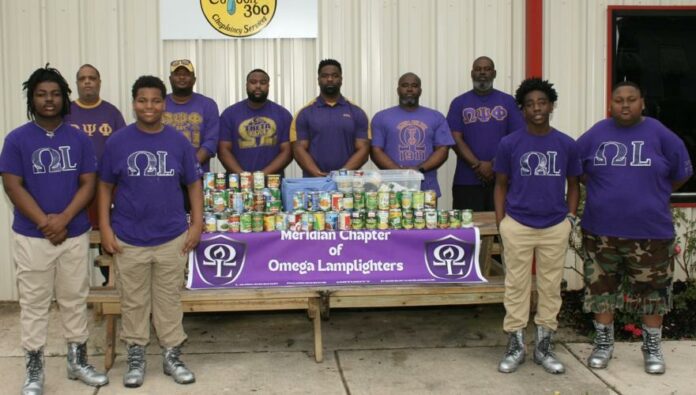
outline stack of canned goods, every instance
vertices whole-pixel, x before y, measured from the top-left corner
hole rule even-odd
[[[204,192],[204,215],[206,232],[224,232],[228,231],[239,232],[263,231],[265,216],[275,215],[281,212],[282,206],[280,187],[280,175],[276,174],[266,175],[262,172],[244,172],[239,174],[233,173],[205,173],[203,182]],[[275,227],[267,229],[275,230]]]

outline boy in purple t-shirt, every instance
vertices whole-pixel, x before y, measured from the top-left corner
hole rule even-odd
[[[421,186],[422,190],[435,189],[438,198],[441,194],[437,178],[437,168],[447,160],[449,147],[455,144],[444,116],[436,111],[419,105],[419,98],[422,92],[420,79],[415,73],[406,73],[399,78],[397,89],[400,105],[378,112],[373,119],[371,126],[373,137],[371,149],[371,158],[380,169],[416,169],[425,175]]]
[[[672,248],[675,232],[669,205],[671,192],[683,186],[694,172],[685,144],[672,132],[655,119],[642,116],[644,102],[641,88],[633,82],[621,82],[613,88],[610,110],[612,118],[600,121],[579,138],[578,142],[584,173],[587,195],[582,221],[584,251],[586,255],[584,274],[586,284],[584,310],[594,313],[594,324],[597,334],[594,340],[594,348],[588,359],[588,365],[593,368],[606,368],[612,357],[614,333],[613,320],[615,309],[642,314],[644,370],[651,374],[663,374],[666,368],[660,343],[662,318],[672,305],[671,287],[673,274]]]
[[[498,367],[499,372],[513,373],[526,358],[524,335],[529,316],[532,278],[531,269],[533,258],[536,262],[536,286],[538,293],[537,311],[534,320],[536,325],[534,361],[551,374],[565,373],[565,368],[552,351],[552,336],[558,325],[557,318],[562,302],[560,293],[563,270],[571,226],[574,221],[579,199],[579,176],[582,172],[574,140],[550,126],[549,120],[558,96],[552,83],[536,78],[523,80],[516,92],[516,100],[523,111],[527,126],[503,138],[496,153],[494,167],[496,178],[494,194],[496,218],[502,240],[506,271],[504,303],[506,311],[503,327],[509,338],[506,352]],[[567,200],[565,195],[567,183]]]
[[[42,393],[44,380],[44,362],[43,349],[46,342],[49,310],[54,290],[68,346],[68,378],[80,380],[86,384],[99,387],[108,383],[108,378],[88,364],[86,344],[88,337],[86,300],[89,290],[88,252],[90,227],[85,210],[94,193],[96,162],[93,148],[87,137],[64,122],[65,115],[69,113],[69,87],[65,80],[55,68],[38,68],[23,85],[27,95],[27,115],[32,121],[14,130],[6,137],[0,157],[0,171],[5,191],[15,207],[13,226],[13,260],[15,264],[21,311],[22,344],[26,360],[26,377],[22,393]]]
[[[99,173],[98,201],[102,247],[114,256],[122,313],[121,339],[127,344],[128,367],[123,380],[125,387],[139,387],[143,383],[145,372],[145,348],[150,338],[150,314],[163,351],[164,373],[172,376],[177,383],[184,384],[195,382],[194,374],[179,360],[181,346],[186,339],[182,324],[183,313],[179,294],[183,283],[187,255],[199,241],[202,228],[202,189],[200,168],[190,144],[180,132],[161,123],[165,105],[166,88],[161,80],[152,76],[144,76],[135,81],[132,89],[133,107],[137,122],[123,129],[107,141]],[[181,185],[186,186],[191,204],[191,225],[187,224]],[[112,191],[117,187],[112,209]]]
[[[292,120],[292,116],[288,110],[268,99],[270,77],[264,70],[254,69],[248,73],[246,80],[246,87],[248,98],[231,106],[224,111],[220,118],[220,141],[218,146],[219,158],[226,170],[233,173],[261,171],[267,174],[281,174],[292,159],[292,154],[289,139],[289,130]]]

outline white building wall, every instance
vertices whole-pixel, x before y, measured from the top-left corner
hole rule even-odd
[[[120,108],[128,123],[133,121],[130,105],[130,86],[137,77],[144,74],[158,75],[166,81],[169,60],[188,57],[195,63],[198,79],[196,90],[215,99],[221,110],[245,97],[244,76],[255,67],[265,68],[271,76],[271,97],[294,113],[317,94],[316,67],[319,59],[331,57],[342,62],[344,71],[343,93],[361,106],[370,117],[380,110],[396,104],[396,79],[404,72],[411,71],[420,75],[423,85],[422,104],[446,113],[451,99],[470,88],[469,71],[474,57],[486,54],[495,60],[498,73],[495,87],[510,93],[524,77],[524,0],[319,0],[318,39],[181,40],[162,42],[159,38],[159,2],[155,0],[0,0],[0,112],[0,138],[26,121],[26,101],[20,86],[33,70],[47,62],[62,71],[74,90],[74,74],[82,63],[92,63],[100,70],[102,78],[102,97]],[[604,115],[606,1],[546,0],[544,10],[544,77],[555,82],[560,95],[559,105],[553,120],[554,125],[574,137]],[[10,257],[11,205],[3,193],[0,202],[0,300],[17,300],[14,269]],[[454,154],[438,173],[443,191],[449,191],[454,170]],[[451,195],[445,192],[439,203],[443,207],[451,207]],[[696,0],[676,2],[653,2],[649,4],[696,4]],[[288,176],[300,176],[299,168],[292,163]],[[215,162],[214,169],[222,168]]]

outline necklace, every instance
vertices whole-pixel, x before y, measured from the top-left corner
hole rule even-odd
[[[55,128],[53,130],[49,130],[44,128],[40,125],[38,123],[34,122],[35,125],[44,131],[46,136],[50,138],[53,138],[55,135],[55,130],[56,130],[62,126],[62,122]]]

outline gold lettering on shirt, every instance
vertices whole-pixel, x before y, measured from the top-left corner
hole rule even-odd
[[[277,145],[277,125],[273,119],[266,117],[252,117],[241,122],[238,129],[239,138],[238,145],[242,149]]]
[[[189,113],[185,112],[178,112],[174,113],[170,112],[165,112],[162,118],[162,122],[165,124],[173,127],[182,133],[191,143],[196,148],[200,147],[201,141],[201,130],[203,123],[203,116],[196,112]]]

